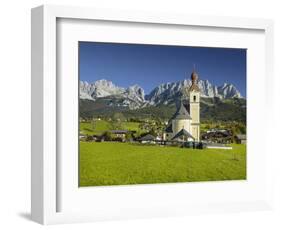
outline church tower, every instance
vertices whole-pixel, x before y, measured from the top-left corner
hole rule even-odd
[[[198,81],[198,76],[194,69],[191,75],[191,78],[192,84],[189,89],[189,101],[190,111],[190,115],[192,119],[191,128],[191,133],[192,135],[195,139],[195,141],[200,141],[200,90],[197,83]]]
[[[191,76],[192,83],[190,87],[184,87],[182,94],[182,97],[180,103],[176,112],[168,122],[168,123],[163,134],[163,140],[189,141],[193,141],[200,142],[200,90],[198,86],[198,76],[194,69]],[[185,99],[189,99],[189,105],[182,102],[187,100]]]

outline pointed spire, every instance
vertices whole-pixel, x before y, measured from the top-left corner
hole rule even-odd
[[[193,64],[193,71],[191,75],[192,85],[191,84],[190,90],[194,90],[199,91],[199,88],[197,84],[198,79],[198,75],[195,70],[195,64]]]
[[[196,84],[198,79],[198,75],[195,71],[195,65],[194,63],[193,71],[191,75],[192,84]]]

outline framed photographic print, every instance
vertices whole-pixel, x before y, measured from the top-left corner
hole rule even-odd
[[[271,207],[271,154],[270,135],[273,125],[270,118],[275,102],[271,88],[274,81],[273,72],[273,25],[270,20],[221,17],[201,17],[190,15],[174,15],[142,12],[104,11],[74,7],[52,6],[42,6],[32,9],[32,219],[43,224],[145,217],[182,215],[198,213],[255,210],[263,210]]]

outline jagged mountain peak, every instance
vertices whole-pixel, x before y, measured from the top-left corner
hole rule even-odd
[[[129,87],[128,87],[126,91],[127,95],[130,99],[137,100],[141,102],[145,102],[145,94],[143,89],[138,85],[134,85]]]
[[[112,83],[114,82],[104,79],[99,79],[101,80],[97,80],[94,84],[94,85],[99,86],[115,87],[117,87]]]
[[[111,96],[116,96],[123,99],[123,105],[132,108],[139,108],[144,106],[151,105],[167,104],[175,102],[178,98],[182,96],[183,91],[188,87],[191,86],[191,80],[187,79],[180,81],[163,83],[155,87],[149,94],[145,95],[143,88],[136,84],[125,88],[116,86],[113,82],[105,79],[100,79],[93,83],[84,82],[80,82],[80,99],[96,100],[97,98],[101,98]],[[221,86],[217,86],[210,83],[208,79],[200,79],[198,82],[199,90],[200,88],[201,97],[212,98],[217,97],[222,99],[235,98],[242,98],[241,94],[234,85],[229,83],[225,83]]]
[[[223,95],[224,98],[233,98],[235,97],[240,98],[242,97],[241,94],[233,84],[228,83],[224,83],[222,86],[218,87],[218,90],[219,94]]]

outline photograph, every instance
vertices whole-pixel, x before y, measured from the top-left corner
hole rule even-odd
[[[173,45],[114,43],[78,41],[79,83],[79,131],[77,139],[79,143],[79,172],[79,187],[171,183],[178,183],[243,180],[247,179],[247,94],[246,90],[247,68],[247,49],[218,47],[204,47]]]

